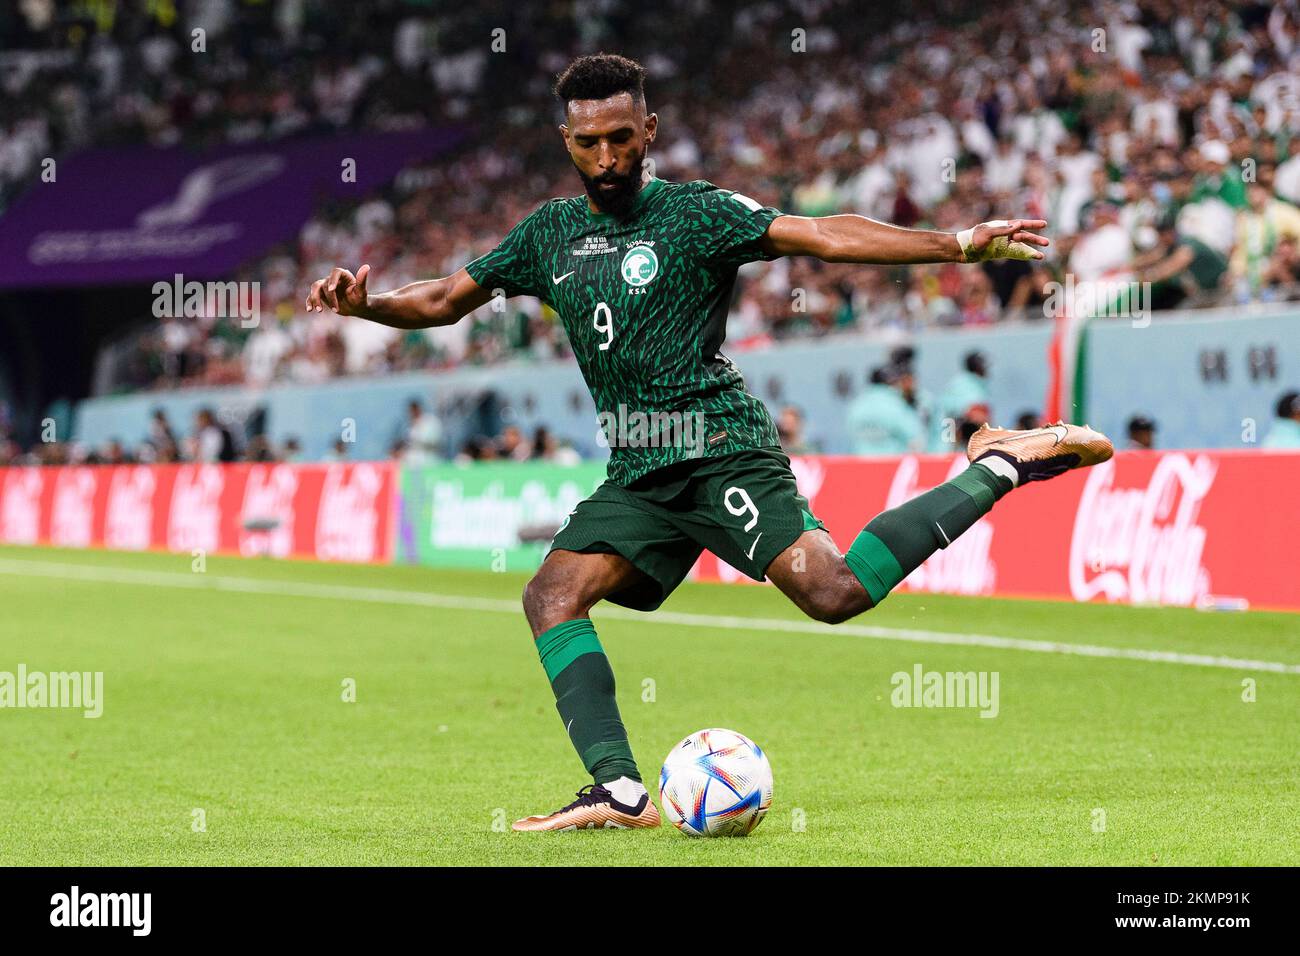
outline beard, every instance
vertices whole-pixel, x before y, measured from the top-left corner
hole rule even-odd
[[[600,212],[612,215],[620,219],[626,217],[634,204],[642,184],[643,166],[646,152],[643,148],[635,157],[630,172],[626,174],[620,174],[610,171],[595,177],[591,177],[577,169],[586,191],[592,202]],[[601,189],[603,184],[608,184],[613,188]]]

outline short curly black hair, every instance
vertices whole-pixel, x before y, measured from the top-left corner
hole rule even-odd
[[[553,90],[555,94],[565,105],[574,100],[600,100],[624,92],[630,93],[634,102],[644,105],[644,81],[646,73],[642,66],[634,60],[615,54],[598,53],[575,58],[557,78]]]

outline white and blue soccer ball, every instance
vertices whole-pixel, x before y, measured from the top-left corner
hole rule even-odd
[[[756,828],[772,805],[773,779],[769,761],[759,746],[741,733],[717,728],[698,731],[681,741],[666,757],[660,775],[660,802],[666,816],[682,832],[691,836],[745,836]]]

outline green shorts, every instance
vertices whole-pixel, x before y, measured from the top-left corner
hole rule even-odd
[[[691,460],[657,470],[624,487],[605,481],[567,517],[553,539],[549,550],[620,554],[649,577],[608,597],[611,602],[639,610],[655,610],[682,581],[705,548],[752,579],[763,581],[768,564],[806,531],[826,526],[811,513],[809,502],[798,491],[789,458],[777,447],[743,450],[719,457]]]

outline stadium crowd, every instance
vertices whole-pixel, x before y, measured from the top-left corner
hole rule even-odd
[[[38,443],[25,453],[5,433],[4,423],[0,415],[0,465],[95,465],[252,462],[257,463],[296,463],[306,461],[299,438],[290,436],[275,444],[262,433],[250,434],[221,420],[215,408],[203,407],[196,411],[188,433],[174,425],[163,408],[154,409],[140,441],[135,442],[114,438],[95,448],[79,442],[51,441]],[[496,460],[545,461],[568,466],[582,460],[576,451],[541,425],[530,438],[516,425],[505,425],[496,436],[471,436],[450,459],[444,455],[444,426],[435,412],[425,409],[422,400],[414,396],[408,401],[406,418],[394,432],[389,447],[390,457],[410,466],[449,460],[456,464]],[[351,461],[351,443],[343,436],[335,440],[324,461]]]
[[[1046,263],[866,268],[795,259],[748,266],[729,323],[729,349],[743,350],[798,336],[975,325],[1044,317],[1052,281],[1150,281],[1154,308],[1300,299],[1300,3],[1140,0],[1059,5],[1047,0],[978,7],[918,2],[907,21],[884,28],[859,4],[842,0],[772,3],[561,4],[568,18],[492,3],[437,13],[414,1],[329,6],[306,0],[206,0],[189,5],[80,3],[69,13],[50,3],[32,2],[0,19],[6,49],[0,94],[0,204],[39,174],[39,159],[95,143],[193,144],[273,139],[309,132],[466,124],[474,135],[453,157],[404,172],[384,191],[321,207],[292,246],[276,249],[234,278],[259,282],[263,317],[254,330],[227,319],[166,319],[142,325],[114,351],[112,387],[121,390],[282,381],[315,383],[339,376],[565,356],[568,347],[556,315],[532,299],[513,299],[504,313],[485,308],[453,327],[405,333],[302,308],[307,285],[334,265],[372,264],[372,286],[384,288],[451,272],[489,248],[540,201],[579,189],[553,128],[560,117],[548,81],[570,56],[628,36],[619,51],[641,58],[650,73],[649,104],[662,118],[653,154],[657,175],[676,180],[706,178],[796,214],[854,212],[905,225],[955,230],[997,216],[1046,217],[1055,247]],[[902,369],[894,362],[874,384],[907,393]],[[192,30],[205,30],[207,52],[191,52]],[[503,24],[506,52],[492,52],[493,30]]]

